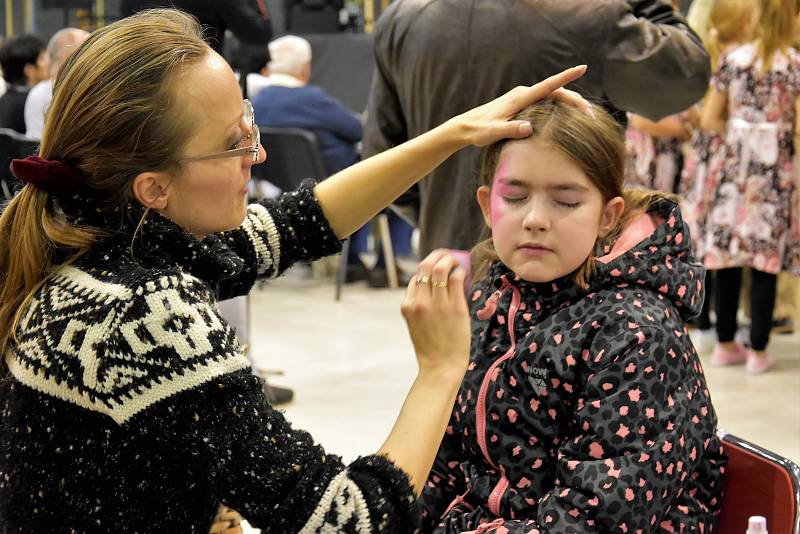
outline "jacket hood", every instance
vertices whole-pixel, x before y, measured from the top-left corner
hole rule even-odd
[[[485,318],[495,309],[494,302],[499,296],[491,297],[489,292],[499,292],[507,285],[512,284],[523,293],[536,295],[536,309],[546,310],[577,299],[584,295],[612,287],[640,286],[647,287],[672,303],[685,321],[697,315],[700,311],[704,296],[703,284],[705,269],[692,255],[688,225],[683,221],[678,204],[665,199],[654,204],[647,213],[640,215],[629,222],[612,245],[605,246],[598,254],[588,288],[583,290],[574,282],[573,275],[549,282],[535,283],[522,280],[499,261],[493,264],[487,277],[491,282],[489,287],[481,283],[476,289],[486,289],[487,302],[478,304],[484,309],[477,310],[479,320]]]
[[[685,321],[699,314],[704,298],[704,280],[705,268],[693,257],[688,225],[684,222],[678,204],[665,199],[654,204],[646,214],[642,214],[630,221],[615,242],[605,254],[597,258],[595,272],[590,280],[590,291],[595,291],[605,286],[627,284],[647,287],[671,301]]]

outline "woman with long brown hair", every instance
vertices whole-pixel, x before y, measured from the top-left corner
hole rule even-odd
[[[493,102],[452,119],[428,133],[314,185],[309,183],[277,200],[247,206],[247,187],[251,166],[266,159],[251,112],[228,65],[202,41],[198,24],[178,11],[162,10],[141,13],[97,31],[69,57],[58,74],[38,156],[13,162],[12,171],[26,184],[0,216],[0,349],[4,374],[0,389],[0,532],[208,532],[220,502],[238,511],[254,525],[274,532],[410,532],[415,524],[414,500],[427,476],[468,359],[469,327],[461,286],[464,275],[449,256],[440,253],[422,261],[417,281],[410,285],[404,307],[420,370],[394,427],[380,451],[347,465],[318,447],[307,433],[295,430],[265,400],[232,331],[217,310],[216,299],[246,293],[258,277],[276,276],[292,264],[337,252],[343,239],[460,147],[530,134],[529,124],[509,119],[526,104],[551,95],[582,106],[580,97],[558,88],[581,75],[584,68],[574,68],[533,87],[516,89]]]

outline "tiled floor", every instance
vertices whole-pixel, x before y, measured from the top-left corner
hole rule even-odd
[[[252,292],[250,304],[253,355],[258,366],[283,370],[285,374],[272,381],[295,388],[296,400],[286,407],[286,414],[296,427],[308,430],[327,450],[341,455],[347,460],[376,451],[389,431],[416,372],[416,364],[411,345],[399,308],[404,290],[373,290],[362,284],[346,285],[341,302],[333,302],[333,283],[328,280],[310,280],[290,276],[270,283],[266,288]],[[722,428],[800,463],[800,332],[789,336],[774,336],[771,346],[780,363],[767,374],[756,376],[746,374],[741,366],[732,368],[711,368],[707,355],[703,355],[707,377]]]

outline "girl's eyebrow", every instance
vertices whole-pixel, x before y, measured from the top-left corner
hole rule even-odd
[[[548,185],[547,189],[554,191],[571,191],[584,192],[589,190],[589,188],[577,182],[568,182],[564,183],[556,183]],[[503,177],[498,179],[498,183],[504,185],[514,187],[527,187],[530,185],[519,179],[508,177]]]
[[[548,187],[549,189],[559,191],[573,191],[584,192],[589,190],[589,188],[580,183],[574,182],[563,183],[553,184]]]
[[[503,185],[518,187],[525,187],[527,184],[519,179],[504,177],[498,179],[498,182]]]

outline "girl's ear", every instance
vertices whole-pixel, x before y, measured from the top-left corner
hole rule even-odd
[[[490,198],[491,194],[491,188],[485,185],[478,188],[476,194],[477,201],[481,209],[485,223],[490,230],[492,227],[491,220],[491,202]]]
[[[606,202],[600,219],[599,232],[599,237],[604,238],[615,229],[624,212],[625,206],[624,198],[617,196]]]

